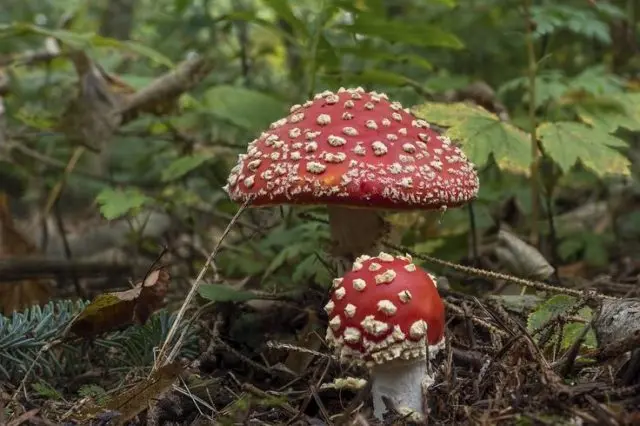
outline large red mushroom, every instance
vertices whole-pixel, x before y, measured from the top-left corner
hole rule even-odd
[[[460,206],[476,197],[479,185],[477,173],[462,151],[399,103],[393,102],[383,93],[367,92],[361,88],[349,89],[341,88],[338,92],[324,91],[302,105],[293,105],[288,116],[271,124],[270,128],[250,143],[246,154],[240,154],[238,162],[232,169],[224,188],[232,200],[242,203],[251,198],[251,205],[255,207],[285,204],[326,204],[328,209],[335,256],[344,260],[340,273],[344,272],[357,255],[377,253],[387,227],[379,211],[384,209],[395,210],[419,209],[434,210]]]
[[[400,409],[415,413],[419,416],[424,414],[424,399],[423,390],[434,380],[429,371],[426,358],[427,352],[432,358],[444,344],[445,312],[444,305],[438,293],[434,277],[413,263],[410,256],[395,256],[382,252],[378,256],[372,257],[364,255],[356,259],[351,270],[342,277],[334,280],[331,297],[325,308],[329,318],[326,340],[328,344],[334,347],[341,361],[354,362],[370,367],[371,374],[374,415],[381,419],[386,408],[381,397],[386,396]]]

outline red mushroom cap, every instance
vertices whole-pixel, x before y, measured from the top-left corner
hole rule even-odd
[[[326,91],[316,95],[313,100],[292,107],[290,115],[271,124],[270,129],[249,144],[247,154],[239,154],[239,161],[231,171],[225,189],[234,201],[243,202],[251,197],[253,206],[281,204],[330,204],[397,209],[455,207],[476,198],[479,185],[476,170],[459,148],[451,144],[451,140],[431,129],[426,121],[418,119],[398,102],[391,102],[385,94],[365,91],[361,88],[353,89],[341,89],[336,93]]]
[[[426,345],[435,345],[443,341],[445,320],[444,305],[438,293],[434,277],[414,264],[410,256],[395,256],[382,252],[377,257],[361,256],[353,263],[353,269],[340,278],[335,279],[331,297],[325,308],[329,317],[329,326],[327,330],[327,342],[335,347],[341,359],[367,363],[371,365],[399,359],[411,359],[426,355]]]

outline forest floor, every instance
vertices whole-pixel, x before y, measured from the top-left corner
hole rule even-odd
[[[327,319],[322,308],[326,300],[326,290],[312,285],[302,292],[280,298],[216,303],[214,310],[210,304],[184,316],[188,323],[193,317],[197,332],[191,339],[192,350],[151,374],[150,368],[111,369],[101,362],[112,354],[91,342],[82,346],[90,355],[92,367],[71,377],[57,378],[51,388],[23,383],[6,384],[0,398],[0,424],[14,426],[23,424],[160,425],[248,424],[346,424],[380,424],[372,418],[368,387],[360,380],[360,387],[344,388],[335,385],[334,378],[368,378],[364,369],[339,363],[323,342]],[[560,267],[563,287],[580,291],[585,290],[584,298],[577,297],[570,309],[552,317],[532,334],[529,328],[531,306],[538,298],[532,293],[510,297],[478,295],[442,284],[439,289],[447,308],[446,347],[435,360],[436,379],[428,394],[428,425],[486,424],[545,425],[640,425],[640,331],[633,329],[622,339],[610,340],[598,346],[584,344],[593,323],[576,318],[579,310],[589,304],[589,295],[601,294],[632,302],[640,288],[640,259],[629,256],[636,248],[620,249],[606,268],[592,269],[579,262]],[[448,280],[494,291],[506,283],[448,271]],[[171,290],[169,307],[177,311],[190,287]],[[390,412],[384,424],[410,424],[401,414]],[[490,267],[491,259],[477,258],[473,266]],[[567,340],[567,333],[573,333],[575,340]],[[55,345],[47,351],[56,352]]]

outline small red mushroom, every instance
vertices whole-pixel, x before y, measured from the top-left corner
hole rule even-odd
[[[380,419],[385,408],[382,398],[383,394],[398,405],[419,414],[423,413],[423,382],[429,379],[426,360],[427,347],[431,356],[444,344],[445,311],[443,303],[438,293],[434,277],[414,264],[410,256],[395,256],[382,252],[377,257],[364,255],[356,259],[351,270],[342,277],[334,280],[331,297],[325,308],[329,318],[326,340],[336,351],[342,361],[350,361],[367,365],[371,370],[374,412]]]
[[[224,188],[232,200],[242,203],[251,197],[251,205],[256,207],[284,204],[328,204],[331,229],[337,255],[353,260],[357,255],[377,253],[377,245],[386,229],[377,209],[443,209],[460,206],[476,197],[479,186],[476,170],[465,154],[446,137],[439,134],[425,121],[416,117],[398,102],[392,102],[384,93],[366,92],[362,88],[350,89],[341,88],[338,92],[324,91],[302,105],[293,105],[288,116],[271,124],[270,128],[250,143],[246,154],[240,154],[238,162],[232,169]]]

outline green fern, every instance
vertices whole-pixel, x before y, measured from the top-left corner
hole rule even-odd
[[[62,343],[47,351],[41,351],[44,345],[60,337],[72,318],[87,305],[87,301],[66,301],[51,302],[42,307],[35,306],[7,317],[0,316],[0,381],[19,382],[32,367],[31,376],[43,379],[61,378],[79,374],[97,366],[106,367],[111,372],[128,371],[132,368],[150,366],[154,359],[154,348],[162,344],[176,316],[164,310],[157,312],[143,325],[132,326],[124,330],[108,334],[92,341],[86,341],[81,344]],[[197,344],[196,331],[192,326],[188,331],[180,356],[193,359],[197,354]],[[39,355],[38,361],[34,362]]]
[[[10,317],[0,316],[0,380],[14,381],[23,377],[34,362],[38,353],[44,344],[53,340],[60,335],[73,316],[86,306],[87,302],[58,301],[49,303],[42,307],[34,306],[22,312],[16,312]],[[50,377],[62,374],[73,374],[78,366],[77,361],[80,357],[80,352],[78,347],[63,344],[58,350],[45,352],[41,356],[34,369],[34,373],[41,377]]]
[[[81,387],[78,391],[78,395],[83,398],[92,398],[98,405],[102,405],[109,400],[108,399],[107,391],[103,388],[97,385],[93,384],[89,384]]]
[[[614,12],[622,12],[611,7],[608,11],[595,11],[585,3],[585,6],[579,7],[562,4],[547,4],[540,6],[535,6],[531,8],[533,19],[536,24],[536,29],[535,33],[536,37],[541,37],[563,31],[569,32],[607,44],[611,44],[611,38],[606,20],[604,15],[610,16]]]

